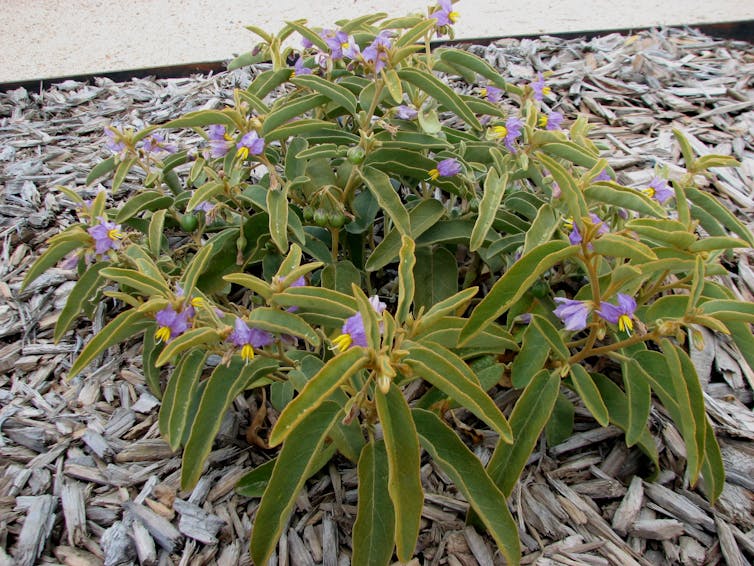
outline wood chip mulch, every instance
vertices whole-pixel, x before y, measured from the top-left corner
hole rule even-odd
[[[165,121],[193,109],[221,108],[232,101],[232,87],[244,87],[261,67],[216,75],[165,80],[137,79],[122,83],[97,78],[90,84],[67,81],[36,93],[20,89],[0,94],[0,297],[0,566],[41,564],[92,565],[140,564],[221,565],[249,564],[248,541],[258,501],[234,494],[234,481],[270,455],[246,443],[243,434],[260,398],[240,396],[224,420],[208,468],[193,492],[179,490],[179,459],[159,437],[157,418],[159,402],[145,387],[138,342],[112,349],[81,378],[66,380],[67,372],[80,347],[104,324],[114,304],[102,303],[92,322],[82,320],[58,345],[52,342],[52,328],[74,282],[74,272],[53,268],[22,293],[19,283],[48,238],[76,219],[56,185],[82,188],[89,169],[107,155],[102,143],[102,128],[112,121],[137,127]],[[647,464],[638,451],[626,448],[619,430],[599,428],[583,407],[577,407],[576,435],[560,445],[537,449],[509,503],[520,528],[525,565],[749,564],[754,561],[754,376],[730,341],[707,333],[704,350],[693,352],[727,468],[727,480],[721,500],[713,507],[684,478],[684,449],[679,433],[659,405],[652,412],[651,429],[661,452],[662,473],[656,483],[642,481]],[[697,153],[731,154],[744,164],[738,170],[723,170],[705,188],[714,192],[750,227],[754,216],[754,45],[715,39],[689,29],[663,29],[626,36],[615,34],[590,39],[501,40],[490,45],[469,47],[518,83],[530,81],[537,71],[553,71],[548,80],[558,97],[554,107],[571,119],[578,113],[588,114],[596,138],[610,146],[609,159],[624,184],[636,187],[649,180],[657,163],[679,175],[679,152],[671,134],[673,126],[685,131]],[[339,458],[306,484],[271,564],[349,565],[351,532],[356,512],[356,474],[353,464]],[[415,564],[482,565],[503,563],[489,537],[463,525],[467,506],[446,477],[428,461],[421,470],[427,494]],[[735,275],[724,283],[746,300],[754,296],[754,263],[751,249],[736,254]],[[474,448],[482,461],[490,457],[495,439],[484,437]],[[135,190],[139,179],[128,178],[124,190]],[[511,397],[502,395],[497,400],[504,406]]]

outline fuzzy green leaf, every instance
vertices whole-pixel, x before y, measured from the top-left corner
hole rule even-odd
[[[572,382],[577,392],[587,408],[601,426],[606,427],[609,423],[609,415],[608,410],[603,401],[599,391],[589,373],[579,364],[571,365],[570,372]]]
[[[179,448],[184,437],[189,411],[197,390],[208,352],[200,350],[195,350],[183,356],[174,370],[166,387],[159,413],[159,427],[161,433],[174,451]]]

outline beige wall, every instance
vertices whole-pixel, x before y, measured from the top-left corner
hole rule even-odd
[[[428,3],[423,0],[276,0],[272,2],[256,0],[0,0],[0,15],[4,28],[0,36],[0,82],[5,82],[222,60],[249,49],[255,39],[243,26],[251,24],[275,31],[288,19],[307,18],[312,25],[331,25],[335,20],[380,11],[396,15],[425,10]],[[595,0],[461,0],[456,6],[462,17],[457,25],[458,36],[470,38],[613,29],[659,25],[695,24],[754,19],[754,0],[634,0],[630,2]]]

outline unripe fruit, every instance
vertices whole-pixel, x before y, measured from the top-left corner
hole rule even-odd
[[[310,222],[313,220],[314,216],[314,209],[310,206],[308,205],[303,208],[303,217],[305,221]]]
[[[348,160],[353,164],[359,164],[363,162],[365,158],[365,152],[363,148],[359,146],[355,146],[348,149],[347,156]]]
[[[327,225],[328,221],[327,214],[324,209],[321,208],[314,211],[313,218],[314,222],[319,226],[323,227]]]
[[[339,228],[343,226],[346,222],[346,218],[344,214],[339,212],[334,212],[336,213],[331,213],[327,215],[327,219],[329,226],[335,228]]]
[[[196,216],[192,214],[184,214],[180,219],[180,225],[183,230],[187,232],[193,232],[197,228],[198,224],[198,220]]]

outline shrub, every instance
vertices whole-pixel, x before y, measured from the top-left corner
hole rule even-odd
[[[685,441],[689,482],[703,478],[706,495],[714,501],[724,485],[721,454],[706,415],[701,387],[687,350],[701,340],[700,326],[730,335],[754,368],[753,305],[738,300],[714,278],[727,273],[723,259],[732,249],[754,245],[752,234],[695,181],[712,167],[737,165],[733,159],[711,155],[697,158],[681,134],[675,131],[687,173],[671,182],[663,170],[643,189],[622,186],[590,135],[585,116],[567,123],[547,105],[556,99],[542,74],[529,84],[513,85],[481,58],[453,47],[430,48],[430,39],[451,33],[455,15],[447,0],[420,16],[387,19],[382,13],[339,23],[337,30],[313,30],[302,21],[289,22],[276,36],[250,26],[263,42],[231,66],[273,61],[245,90],[235,90],[233,106],[220,110],[202,110],[138,131],[107,128],[107,145],[114,154],[94,168],[86,182],[110,177],[113,195],[131,171],[141,171],[144,186],[117,208],[107,208],[107,191],[86,202],[75,189],[59,188],[77,205],[80,222],[50,239],[48,248],[28,273],[25,285],[70,253],[80,276],[56,324],[56,340],[106,295],[124,307],[82,350],[68,376],[80,374],[104,349],[143,333],[144,378],[161,400],[160,430],[173,449],[183,448],[182,488],[198,482],[224,413],[238,394],[261,387],[280,413],[268,439],[269,447],[282,446],[277,457],[246,474],[238,488],[242,494],[261,498],[251,539],[251,556],[260,565],[269,558],[303,484],[337,453],[358,464],[359,485],[353,564],[388,564],[394,553],[404,562],[414,553],[423,502],[420,468],[422,448],[449,477],[471,505],[469,520],[487,529],[510,564],[519,561],[518,533],[506,502],[545,426],[551,441],[571,435],[573,412],[561,387],[572,390],[600,424],[621,427],[628,445],[637,445],[657,465],[657,450],[647,426],[653,393],[672,416]],[[484,467],[443,418],[461,406],[500,437],[490,462]],[[520,393],[507,419],[487,392],[497,387],[513,387]],[[442,75],[486,85],[472,94],[461,94],[448,86]],[[409,404],[402,391],[422,379],[419,399]],[[183,148],[167,141],[175,130],[185,131]],[[302,51],[285,45],[296,33],[305,39]]]

